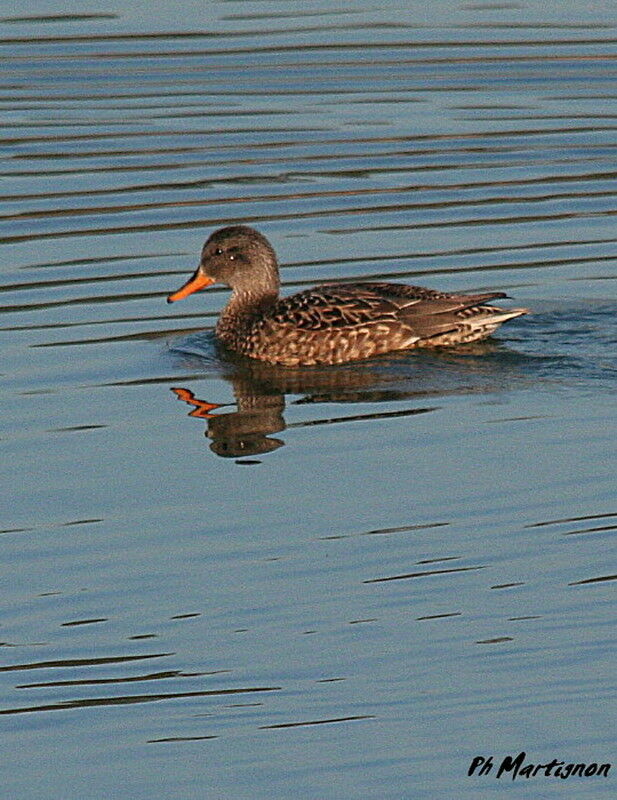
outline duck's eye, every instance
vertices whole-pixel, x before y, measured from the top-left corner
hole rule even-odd
[[[216,248],[215,253],[215,255],[221,255],[223,252],[224,251],[220,248]]]
[[[229,259],[233,261],[235,259],[235,255],[231,254],[229,255]]]

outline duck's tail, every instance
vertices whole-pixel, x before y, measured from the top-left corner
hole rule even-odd
[[[423,342],[424,345],[436,347],[470,343],[484,339],[491,335],[501,324],[515,318],[529,313],[529,309],[523,308],[505,309],[492,306],[474,306],[456,312],[456,320],[451,329],[431,337]]]

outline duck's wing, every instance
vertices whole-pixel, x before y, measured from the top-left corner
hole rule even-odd
[[[345,288],[350,286],[353,290],[370,291],[379,295],[419,301],[438,301],[443,300],[466,305],[469,301],[475,304],[482,303],[493,299],[506,298],[506,294],[502,292],[490,292],[473,295],[451,293],[408,284],[396,284],[384,282],[358,282],[345,284]],[[331,287],[337,284],[326,284]]]
[[[325,284],[279,300],[268,315],[268,324],[276,327],[280,326],[309,331],[351,329],[381,325],[406,327],[413,338],[419,339],[445,332],[460,324],[462,318],[468,318],[470,314],[458,315],[469,309],[481,308],[487,301],[507,296],[502,293],[485,293],[474,295],[461,295],[441,292],[408,284],[366,283]]]

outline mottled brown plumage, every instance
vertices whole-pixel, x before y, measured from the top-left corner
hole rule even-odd
[[[393,350],[421,347],[450,346],[486,338],[503,322],[526,313],[526,309],[503,309],[485,304],[490,300],[507,297],[504,293],[493,292],[470,295],[446,293],[416,286],[381,282],[329,283],[279,299],[279,276],[276,255],[268,240],[256,230],[246,226],[233,226],[221,229],[212,234],[203,247],[200,266],[186,284],[167,298],[172,302],[213,283],[220,282],[232,287],[232,296],[220,316],[216,329],[216,337],[230,349],[260,360],[290,366],[340,363],[367,358]]]

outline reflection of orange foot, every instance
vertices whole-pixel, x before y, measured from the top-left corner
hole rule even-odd
[[[188,415],[191,416],[203,419],[208,419],[217,416],[208,412],[221,407],[221,404],[208,403],[195,398],[194,394],[189,390],[182,388],[172,388],[171,391],[175,393],[179,399],[195,407]]]

